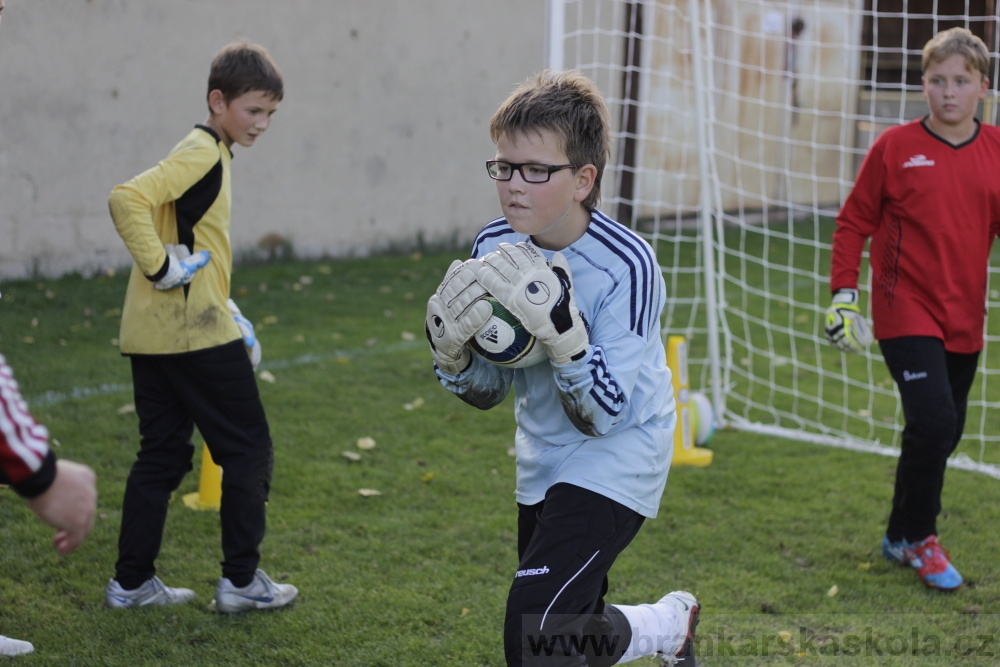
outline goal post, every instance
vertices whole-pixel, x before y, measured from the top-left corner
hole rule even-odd
[[[937,31],[960,24],[983,38],[991,52],[991,86],[979,117],[989,124],[997,121],[998,21],[990,0],[549,0],[548,66],[582,71],[593,79],[607,99],[613,118],[613,151],[603,182],[601,208],[648,239],[657,253],[669,290],[662,330],[687,338],[691,388],[711,397],[715,413],[726,426],[890,456],[898,453],[903,419],[894,384],[875,345],[862,355],[846,355],[827,345],[821,329],[829,295],[830,244],[836,212],[851,188],[864,153],[882,130],[927,113],[920,86],[920,55],[924,43]],[[1000,322],[988,321],[984,351],[969,403],[965,434],[951,465],[1000,478]],[[988,308],[1000,306],[1000,282],[992,269]],[[862,307],[867,307],[867,290],[862,284]]]

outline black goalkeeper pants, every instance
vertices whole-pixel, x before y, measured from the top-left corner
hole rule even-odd
[[[563,482],[550,487],[543,502],[532,506],[518,505],[518,543],[519,565],[508,595],[504,633],[507,666],[574,666],[605,667],[616,663],[631,641],[632,631],[627,618],[613,606],[604,604],[604,596],[608,589],[607,574],[617,557],[636,535],[644,520],[643,516],[624,506],[599,494]]]
[[[941,509],[941,497],[947,461],[962,437],[966,415],[968,396],[975,377],[979,353],[959,354],[946,351],[940,339],[929,337],[902,337],[878,341],[882,354],[899,390],[905,421],[887,535],[890,540],[917,542],[937,533],[936,519]]]
[[[223,557],[221,573],[238,587],[250,583],[260,559],[259,548],[265,533],[265,506],[269,493],[273,461],[272,440],[251,364],[242,339],[225,345],[182,355],[136,355],[131,358],[136,412],[139,419],[140,449],[129,475],[124,496],[115,579],[126,589],[136,588],[156,573],[154,562],[160,550],[169,499],[191,467],[195,448],[191,440],[195,424],[206,443],[214,461],[223,469],[220,516]]]

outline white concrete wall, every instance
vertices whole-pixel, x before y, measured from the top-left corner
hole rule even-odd
[[[205,91],[209,63],[216,50],[234,39],[246,38],[268,47],[286,77],[286,95],[271,127],[252,150],[234,146],[233,182],[234,206],[233,243],[238,253],[253,252],[260,238],[274,232],[288,239],[299,256],[347,256],[417,241],[467,240],[500,210],[483,164],[495,150],[488,136],[488,118],[514,85],[544,66],[545,0],[40,0],[7,0],[0,37],[0,278],[126,267],[130,261],[107,213],[107,194],[116,184],[155,164],[193,125],[206,120]]]

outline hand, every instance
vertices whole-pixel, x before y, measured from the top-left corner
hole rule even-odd
[[[40,519],[57,530],[53,543],[59,553],[68,554],[79,546],[92,529],[96,509],[97,493],[95,485],[96,477],[93,471],[87,466],[67,460],[56,460],[57,471],[54,481],[44,493],[27,501],[28,505]]]
[[[456,260],[451,264],[442,283],[428,301],[425,330],[437,367],[447,374],[456,375],[465,370],[471,362],[471,354],[467,342],[489,319],[492,314],[492,306],[481,299],[487,292],[476,280],[476,275],[472,267],[480,262],[471,259],[464,262]]]
[[[154,287],[159,290],[169,290],[190,283],[198,269],[206,265],[210,259],[210,254],[203,250],[192,254],[184,244],[176,245],[168,244],[163,247],[167,250],[168,267],[166,275],[154,283]]]
[[[572,280],[568,263],[562,253],[555,253],[550,265],[535,246],[521,241],[516,245],[501,243],[496,251],[483,257],[476,270],[478,279],[482,286],[512,313],[541,343],[552,361],[558,364],[565,364],[581,358],[589,347],[589,337],[572,293]]]
[[[239,328],[254,370],[259,366],[262,356],[262,349],[260,344],[255,335],[253,324],[243,315],[234,301],[230,298],[226,303],[235,321]]]
[[[867,321],[861,313],[858,305],[858,289],[841,288],[834,294],[832,303],[826,312],[825,334],[829,342],[840,350],[847,352],[862,352],[872,343],[873,337]]]

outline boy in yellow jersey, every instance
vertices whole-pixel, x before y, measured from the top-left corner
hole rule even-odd
[[[272,440],[253,371],[261,353],[251,325],[229,297],[232,264],[230,163],[233,143],[250,148],[268,126],[283,97],[283,77],[266,50],[251,43],[233,43],[220,50],[210,66],[207,99],[209,114],[157,165],[112,190],[109,203],[112,220],[134,259],[123,310],[119,348],[131,361],[136,412],[139,418],[140,449],[126,484],[115,576],[106,586],[106,605],[115,608],[185,603],[195,597],[194,590],[167,587],[156,575],[154,562],[159,552],[169,497],[192,467],[194,426],[204,436],[214,461],[223,469],[220,517],[224,559],[215,597],[217,611],[228,613],[282,607],[294,601],[298,590],[292,585],[275,583],[258,567],[273,460]]]

